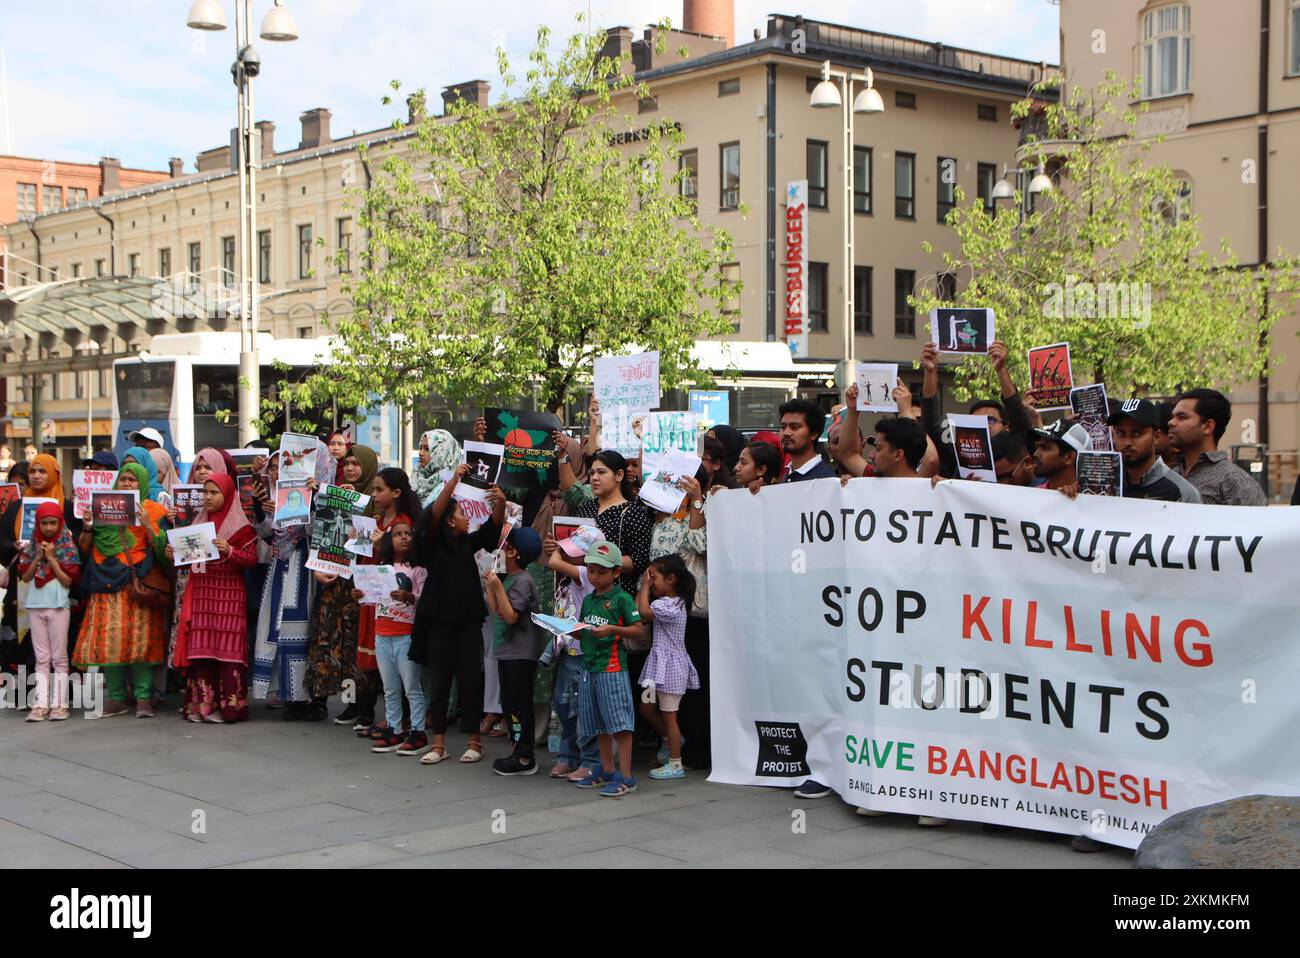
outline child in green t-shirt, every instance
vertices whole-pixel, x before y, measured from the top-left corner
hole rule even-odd
[[[579,619],[590,626],[573,635],[581,641],[585,670],[579,690],[579,739],[598,737],[602,768],[595,774],[579,783],[577,787],[600,788],[601,797],[618,797],[636,790],[636,780],[631,774],[632,735],[635,725],[635,708],[626,667],[625,641],[642,637],[644,627],[633,597],[618,587],[616,570],[621,570],[623,554],[615,544],[602,540],[592,544],[585,556],[587,575],[594,591],[584,599]],[[614,771],[613,749],[616,741],[619,749],[619,769]]]

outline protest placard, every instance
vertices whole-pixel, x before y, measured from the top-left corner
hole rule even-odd
[[[279,480],[301,479],[310,479],[315,477],[319,445],[315,437],[285,432],[281,437],[279,448],[280,455],[279,459],[278,476]]]
[[[942,353],[986,354],[991,343],[996,339],[994,310],[986,308],[970,308],[941,307],[930,310],[930,318],[932,341]]]
[[[32,541],[34,535],[36,511],[42,503],[51,503],[58,504],[58,500],[42,497],[23,497],[21,501],[22,518],[19,539],[26,542]]]
[[[983,481],[996,482],[997,478],[992,452],[988,420],[986,416],[951,414],[947,417],[951,427],[953,444],[958,464],[958,476],[963,479],[977,478]]]
[[[1078,418],[1079,424],[1083,425],[1090,435],[1090,449],[1094,451],[1107,451],[1112,449],[1111,432],[1107,422],[1109,411],[1106,390],[1104,384],[1095,384],[1071,389],[1069,397],[1070,406]]]
[[[510,410],[487,408],[484,415],[487,425],[486,437],[489,442],[503,444],[503,456],[497,482],[502,486],[524,489],[553,488],[556,484],[556,454],[553,432],[564,427],[556,415],[542,411]]]
[[[344,547],[346,551],[355,555],[366,557],[373,557],[373,534],[378,531],[377,519],[361,515],[352,515],[351,520],[351,528]]]
[[[256,521],[256,517],[254,504],[258,494],[262,488],[264,482],[261,476],[252,473],[236,475],[238,493],[241,507],[250,523]]]
[[[172,493],[174,505],[176,512],[176,526],[188,526],[193,522],[195,517],[203,508],[203,485],[178,485],[173,487]]]
[[[21,499],[21,488],[15,483],[4,483],[0,485],[0,515],[3,515],[8,509],[11,504]]]
[[[1070,408],[1070,392],[1073,386],[1069,344],[1065,342],[1028,349],[1029,385],[1025,397],[1034,401],[1035,407],[1041,412]]]
[[[456,492],[462,497],[486,501],[488,488],[497,482],[502,465],[505,449],[504,444],[484,443],[473,441],[466,441],[463,446],[464,452],[464,461],[470,468],[466,475],[459,481]]]
[[[353,528],[352,517],[363,513],[371,498],[356,491],[329,484],[318,491],[306,565],[308,569],[349,578],[352,573],[352,555],[345,547]]]
[[[661,400],[658,351],[651,351],[629,356],[607,356],[596,358],[594,365],[594,396],[600,407],[602,447],[616,450],[626,457],[635,458],[641,454],[641,440],[634,430],[633,418],[659,406]]]
[[[1300,512],[1063,495],[992,483],[893,480],[885,496],[869,482],[776,485],[755,496],[737,489],[709,498],[709,642],[713,783],[793,787],[813,776],[852,806],[1078,835],[1132,849],[1173,814],[1247,795],[1300,796],[1294,697],[1255,695],[1255,684],[1288,690],[1300,682],[1300,652],[1294,639],[1300,604],[1292,570],[1300,545]],[[791,554],[806,560],[806,573],[790,575]]]
[[[73,470],[74,516],[79,519],[84,518],[86,511],[90,505],[90,496],[92,491],[104,491],[111,490],[115,482],[117,473],[111,470]]]
[[[95,527],[130,527],[138,524],[139,490],[113,490],[105,491],[93,490],[91,494],[91,516]]]
[[[174,553],[173,564],[177,567],[218,560],[221,555],[215,544],[216,534],[215,523],[205,522],[167,530],[166,535]]]
[[[694,477],[699,469],[702,459],[695,454],[673,449],[655,457],[647,455],[643,463],[643,481],[639,497],[654,509],[666,513],[673,514],[681,507],[685,494],[679,483],[683,478]]]
[[[674,450],[695,455],[698,451],[700,434],[697,427],[695,414],[690,412],[666,411],[653,411],[641,415],[641,454],[649,456],[659,455]]]
[[[390,565],[381,565],[354,563],[352,569],[353,587],[362,592],[361,604],[379,604],[389,600],[392,592],[399,588],[394,567]]]
[[[859,411],[876,412],[898,412],[898,404],[892,397],[898,381],[898,363],[856,363],[856,380],[858,391],[856,407]]]
[[[1076,459],[1076,474],[1079,493],[1087,495],[1122,496],[1124,485],[1124,471],[1121,453],[1106,451],[1084,451],[1078,453]]]
[[[231,456],[236,468],[236,477],[255,474],[255,465],[258,460],[269,457],[270,449],[249,447],[245,448],[225,450]]]
[[[273,504],[274,510],[274,523],[277,527],[284,528],[297,525],[307,525],[311,522],[310,510],[313,493],[308,478],[277,479]]]

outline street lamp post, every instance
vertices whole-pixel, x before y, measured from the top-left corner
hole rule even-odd
[[[874,88],[874,79],[869,67],[864,75],[833,69],[828,59],[821,66],[821,79],[810,96],[810,107],[817,109],[841,108],[842,117],[842,150],[845,187],[842,218],[844,358],[836,367],[840,390],[846,389],[854,379],[855,353],[855,331],[853,327],[854,211],[855,190],[853,165],[854,155],[854,114],[882,114],[884,106],[881,96]],[[865,85],[854,95],[855,82]]]
[[[247,446],[259,438],[255,424],[260,412],[259,363],[257,345],[259,303],[255,271],[256,253],[253,247],[256,236],[256,169],[258,158],[254,152],[253,92],[252,80],[261,73],[261,59],[250,43],[252,0],[236,0],[235,34],[236,58],[230,70],[237,89],[240,209],[238,273],[240,320],[239,400],[238,423],[240,444]],[[263,20],[260,35],[262,39],[275,42],[288,42],[298,39],[298,27],[281,0],[275,0],[275,4]],[[220,0],[194,0],[186,24],[196,30],[217,31],[227,29],[226,17]]]
[[[87,434],[84,459],[89,459],[94,455],[93,444],[93,421],[92,374],[93,370],[88,367],[85,371],[86,376],[85,389],[87,404]],[[101,345],[94,340],[86,339],[75,347],[76,351],[88,356],[101,350]]]

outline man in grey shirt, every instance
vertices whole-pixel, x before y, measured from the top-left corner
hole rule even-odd
[[[1259,484],[1247,473],[1229,460],[1227,454],[1216,450],[1231,418],[1231,402],[1220,392],[1210,389],[1193,389],[1180,394],[1176,399],[1168,429],[1171,441],[1180,451],[1182,458],[1181,474],[1198,489],[1202,503],[1253,506],[1267,506],[1267,498]]]

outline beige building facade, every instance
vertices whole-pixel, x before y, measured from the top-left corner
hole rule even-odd
[[[641,38],[622,28],[607,32],[609,52],[628,51],[653,96],[623,101],[632,129],[668,119],[680,125],[701,220],[725,228],[735,240],[735,258],[727,273],[742,282],[729,341],[760,344],[779,342],[784,325],[784,198],[789,181],[809,179],[809,310],[813,325],[807,364],[791,363],[783,350],[766,349],[747,374],[765,391],[738,389],[731,416],[739,426],[770,426],[776,402],[797,392],[833,402],[828,376],[843,353],[845,323],[854,325],[856,359],[911,362],[925,340],[925,318],[912,315],[905,298],[919,288],[942,283],[942,253],[956,242],[943,220],[959,184],[969,202],[988,194],[1005,165],[1014,163],[1019,134],[1010,121],[1010,106],[1055,67],[809,20],[773,16],[754,41],[730,47],[723,38],[677,32],[667,42],[669,52],[686,43],[691,56],[654,55],[651,31]],[[42,215],[3,229],[12,255],[35,261],[34,228],[42,237],[39,272],[44,283],[72,276],[122,278],[177,277],[181,282],[228,283],[236,262],[237,177],[230,169],[229,146],[200,154],[198,174],[108,195],[80,209]],[[274,126],[261,124],[257,256],[262,301],[260,329],[281,338],[325,335],[323,316],[350,308],[339,271],[326,261],[341,247],[359,249],[363,241],[349,207],[349,190],[365,185],[371,172],[356,150],[363,141],[377,151],[402,148],[406,133],[383,130],[333,140],[326,109],[304,112],[298,146],[276,151]],[[103,371],[114,357],[142,349],[159,333],[238,328],[236,320],[207,317],[151,319],[109,326],[83,314],[82,327],[35,336],[13,324],[22,290],[0,291],[0,324],[7,324],[6,386],[12,409],[30,408],[31,373],[42,373],[44,414],[59,420],[85,422],[87,399],[77,391],[82,367],[95,367],[90,399],[97,419],[107,419],[109,383]],[[812,110],[808,96],[826,58],[838,69],[872,70],[886,110],[856,119],[854,208],[855,268],[850,277],[841,266],[845,175],[840,110]],[[476,80],[448,91],[488,102],[488,84]],[[843,315],[843,284],[855,284],[855,316]],[[103,349],[88,358],[75,348],[93,338]],[[6,434],[17,437],[11,416]]]
[[[1242,265],[1268,263],[1280,247],[1290,254],[1300,253],[1300,196],[1293,187],[1300,162],[1300,0],[1061,0],[1062,69],[1070,85],[1093,88],[1110,72],[1129,81],[1142,76],[1141,98],[1149,107],[1139,130],[1149,136],[1164,135],[1164,141],[1151,146],[1151,161],[1169,165],[1188,186],[1187,203],[1200,220],[1205,250],[1216,251],[1225,237]],[[1233,422],[1220,446],[1266,444],[1269,451],[1269,491],[1274,500],[1287,496],[1295,479],[1300,430],[1300,320],[1294,311],[1279,310],[1274,329],[1274,349],[1266,379],[1240,384],[1233,390]]]

